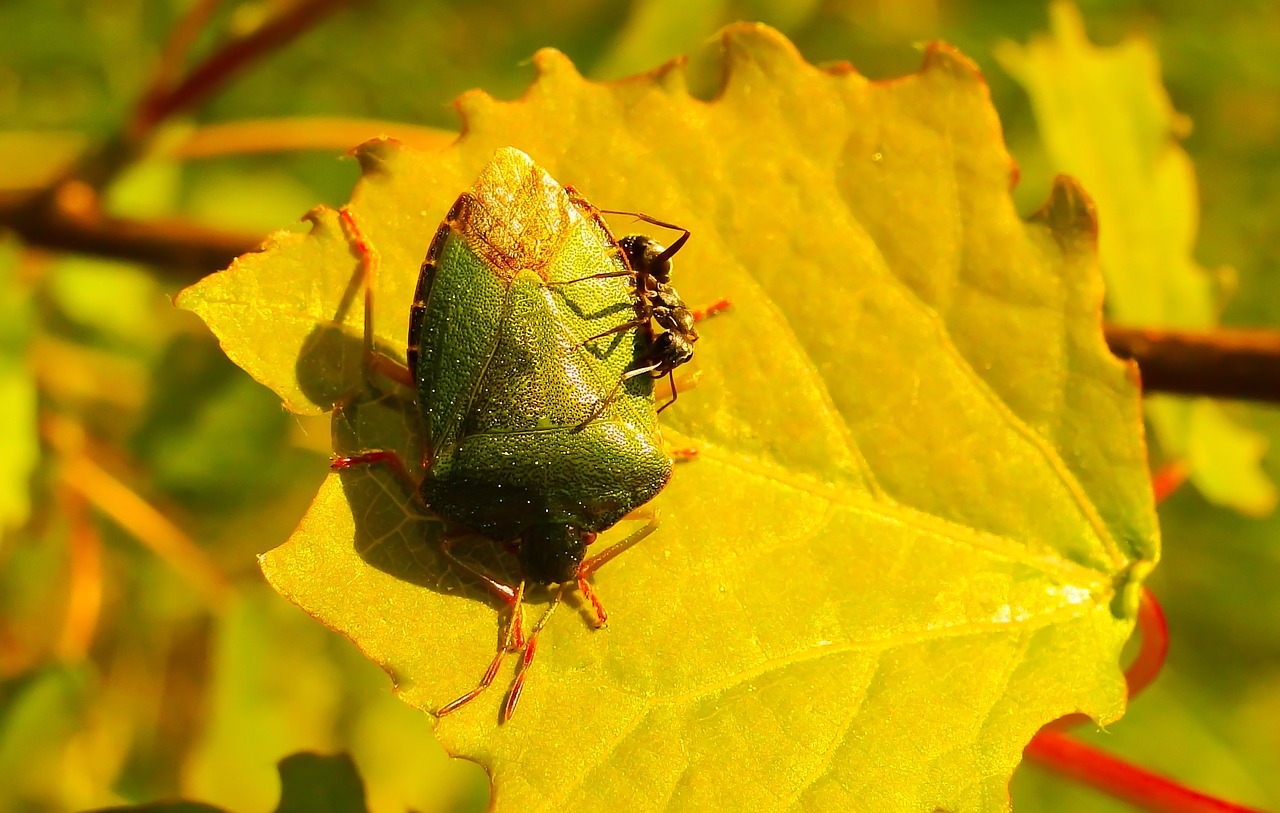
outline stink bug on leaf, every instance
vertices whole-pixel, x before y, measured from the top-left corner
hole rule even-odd
[[[443,552],[511,606],[511,613],[499,651],[477,687],[437,711],[443,716],[470,702],[493,682],[506,652],[523,651],[521,666],[503,709],[503,721],[513,714],[541,631],[569,587],[577,585],[603,627],[607,614],[588,581],[593,572],[654,530],[654,522],[589,558],[586,551],[598,535],[659,494],[672,474],[672,460],[660,441],[653,381],[691,358],[695,315],[670,286],[670,259],[687,241],[689,232],[640,214],[640,219],[683,232],[669,249],[642,235],[615,241],[601,213],[573,189],[562,187],[520,150],[503,147],[483,169],[471,189],[459,197],[439,227],[421,268],[410,316],[405,365],[374,352],[372,333],[372,281],[378,258],[348,209],[339,215],[360,256],[365,290],[365,350],[368,367],[415,389],[424,431],[424,476],[417,484],[394,451],[382,450],[334,458],[335,470],[373,462],[388,463],[431,511],[456,524],[505,545],[516,557],[521,576],[514,585],[455,555],[447,534]],[[527,586],[557,586],[550,608],[525,636],[522,607]]]

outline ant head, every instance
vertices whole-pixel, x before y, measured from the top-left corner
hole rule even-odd
[[[684,364],[691,360],[694,353],[691,339],[675,331],[669,330],[657,336],[650,351],[650,355],[659,365],[653,373],[654,377],[659,377]],[[696,333],[692,337],[693,341],[697,338]]]
[[[628,263],[637,274],[647,276],[661,283],[669,282],[672,270],[671,258],[662,258],[662,254],[666,251],[666,247],[647,235],[627,235],[618,242],[626,256]]]

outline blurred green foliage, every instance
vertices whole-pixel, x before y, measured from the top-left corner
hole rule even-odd
[[[355,755],[373,812],[481,809],[488,792],[482,771],[445,760],[424,718],[391,698],[388,681],[350,646],[264,590],[253,555],[279,544],[301,516],[326,471],[329,427],[285,416],[275,399],[224,361],[195,317],[171,309],[174,280],[128,264],[18,252],[7,240],[0,255],[0,415],[6,416],[0,522],[9,527],[0,541],[0,808],[16,811],[72,811],[184,795],[238,811],[266,811],[275,805],[274,764],[294,749],[347,750]],[[683,53],[697,53],[722,23],[755,18],[782,29],[811,61],[847,60],[873,79],[900,75],[918,68],[920,42],[943,37],[982,66],[1024,176],[1016,194],[1025,212],[1040,206],[1055,169],[1044,153],[1027,98],[992,56],[1002,40],[1024,41],[1049,27],[1045,6],[1020,0],[808,0],[634,0],[630,3],[372,0],[340,12],[261,64],[173,129],[250,118],[314,115],[372,118],[456,128],[450,100],[471,86],[514,99],[533,78],[528,58],[538,46],[560,47],[589,77],[613,79]],[[1280,518],[1247,519],[1183,492],[1162,508],[1166,554],[1150,583],[1168,612],[1173,645],[1166,673],[1118,725],[1089,739],[1114,752],[1216,794],[1269,809],[1280,803],[1280,637],[1275,586],[1280,567]],[[1280,6],[1265,0],[1210,5],[1192,0],[1086,0],[1080,4],[1090,36],[1102,45],[1140,34],[1155,44],[1173,105],[1195,125],[1184,143],[1196,166],[1203,209],[1196,258],[1205,266],[1231,265],[1239,276],[1222,321],[1240,326],[1280,326],[1280,52]],[[0,9],[0,189],[30,184],[125,121],[186,1],[19,0]],[[316,203],[341,204],[358,174],[355,164],[332,153],[306,152],[176,162],[158,155],[137,166],[110,191],[109,207],[124,216],[175,216],[258,232],[296,227],[298,215]],[[231,587],[226,594],[200,592],[156,545],[155,528],[102,509],[113,501],[103,482],[119,482],[161,510]],[[1119,810],[1123,807],[1031,767],[1020,771],[1012,789],[1018,810]],[[282,4],[224,2],[195,47],[202,54],[226,33],[246,29]],[[1280,420],[1274,409],[1238,408],[1277,448]],[[22,404],[34,388],[45,428],[39,447]],[[87,448],[110,480],[92,479],[78,463]],[[1272,452],[1262,467],[1275,482],[1280,466]]]

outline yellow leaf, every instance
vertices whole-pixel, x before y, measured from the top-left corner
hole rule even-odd
[[[435,725],[445,748],[487,766],[496,810],[1000,810],[1023,746],[1045,722],[1078,710],[1110,722],[1122,713],[1125,689],[1116,658],[1132,628],[1137,588],[1158,554],[1135,383],[1102,342],[1093,214],[1082,192],[1066,179],[1032,223],[1018,219],[1009,195],[1012,168],[981,76],[950,47],[931,47],[919,74],[872,83],[846,67],[815,69],[772,29],[740,24],[723,32],[724,89],[710,104],[688,95],[679,63],[611,85],[585,81],[561,53],[544,50],[534,60],[540,76],[521,100],[505,104],[476,91],[459,99],[465,133],[450,150],[426,156],[383,142],[359,150],[365,172],[351,209],[383,260],[375,291],[377,341],[401,355],[417,269],[444,214],[499,146],[517,146],[601,208],[641,211],[692,229],[674,279],[691,304],[729,296],[734,308],[699,329],[699,385],[661,415],[667,442],[700,449],[652,504],[662,519],[658,531],[593,577],[611,626],[592,632],[580,604],[551,618],[515,718],[499,726],[498,712],[517,660],[510,656],[491,691]],[[275,589],[350,639],[388,671],[405,701],[430,712],[473,686],[494,655],[505,615],[487,593],[449,567],[437,545],[441,523],[416,511],[410,494],[381,466],[331,476],[291,540],[262,558]],[[319,211],[310,236],[285,236],[184,293],[180,301],[206,318],[230,356],[300,411],[321,411],[359,385],[360,307],[338,314],[358,264],[331,211]],[[389,447],[414,460],[418,429],[410,396],[383,389],[350,401],[334,422],[338,450]],[[597,545],[633,530],[625,521]]]

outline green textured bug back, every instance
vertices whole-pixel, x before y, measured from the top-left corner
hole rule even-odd
[[[497,539],[515,539],[534,523],[559,523],[600,531],[657,494],[670,476],[671,462],[661,445],[653,396],[653,379],[644,374],[617,385],[649,348],[648,325],[608,332],[636,319],[634,284],[629,277],[585,278],[628,271],[616,243],[593,207],[564,189],[520,151],[506,147],[484,168],[472,189],[461,196],[438,233],[422,270],[410,326],[410,357],[427,432],[428,469],[422,485],[423,498],[438,512]]]

